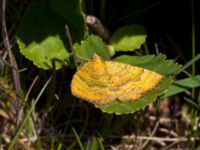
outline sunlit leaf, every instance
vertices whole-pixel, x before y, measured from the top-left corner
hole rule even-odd
[[[64,25],[67,24],[69,27],[73,42],[79,41],[84,38],[85,31],[83,19],[78,23],[77,21],[78,19],[82,17],[80,13],[75,16],[71,22],[70,19],[71,13],[66,13],[64,17],[58,13],[53,9],[46,4],[42,5],[31,8],[26,12],[18,29],[17,36],[17,42],[19,46],[20,51],[23,55],[34,63],[37,67],[45,69],[52,69],[55,64],[55,69],[61,68],[63,64],[67,65],[71,64],[70,59],[71,52],[68,51],[66,47],[67,40],[66,38]],[[70,6],[75,5],[81,5],[78,3],[69,3]],[[77,23],[80,26],[73,25]],[[64,19],[69,17],[68,20]],[[60,3],[56,5],[61,5]],[[66,5],[68,5],[67,3],[66,1]],[[76,22],[73,21],[76,20]]]
[[[103,40],[100,37],[93,35],[89,36],[87,36],[89,37],[85,40],[81,42],[81,44],[76,43],[75,45],[74,43],[74,48],[77,56],[80,62],[85,62],[87,61],[95,55],[93,54],[97,54],[106,60],[109,60],[110,58],[108,50],[108,47],[104,44]]]
[[[145,41],[147,36],[146,37],[146,33],[144,27],[140,25],[135,25],[135,24],[133,25],[123,26],[113,33],[112,38],[111,36],[110,44],[114,47],[116,51],[132,51],[140,48],[141,46]]]

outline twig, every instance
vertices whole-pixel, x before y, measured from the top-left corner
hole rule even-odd
[[[1,61],[9,67],[13,69],[17,69],[9,63],[0,56],[0,61]]]
[[[159,55],[159,51],[158,44],[156,43],[154,43],[156,54]]]
[[[159,121],[157,121],[152,132],[150,136],[153,136],[157,130],[159,126]],[[149,142],[149,140],[146,140],[142,146],[141,145],[140,149],[144,149],[144,148]]]
[[[13,67],[11,68],[12,72],[13,79],[16,92],[19,97],[19,94],[21,90],[21,86],[19,77],[18,68],[16,61],[13,54],[11,50],[11,46],[12,47],[10,43],[7,31],[5,16],[6,2],[6,0],[2,0],[2,11],[1,9],[2,13],[1,12],[2,16],[2,33],[4,45],[8,53],[9,61],[9,62]],[[16,102],[16,106],[14,106],[18,109],[16,109],[18,117],[16,123],[18,127],[18,125],[21,120],[22,112],[19,112],[19,108],[22,107],[22,103],[21,103],[19,98],[17,98]]]
[[[160,149],[163,150],[168,150],[172,148],[172,147],[180,142],[184,142],[179,140],[178,140],[176,141],[175,141],[164,148]]]
[[[8,52],[9,59],[10,63],[15,69],[12,69],[14,81],[16,91],[19,95],[19,93],[21,90],[21,86],[19,78],[18,69],[16,61],[11,50],[11,46],[9,40],[7,30],[5,18],[5,12],[6,4],[6,0],[3,0],[2,7],[2,29],[3,39],[5,47]]]
[[[136,139],[141,140],[148,140],[155,141],[159,141],[163,142],[161,141],[170,142],[176,142],[174,141],[187,142],[188,140],[188,138],[182,137],[172,138],[168,137],[162,138],[164,137],[154,137],[140,136],[130,135],[132,136],[127,136],[121,137],[126,140],[131,140],[129,139],[134,140]],[[189,140],[194,141],[198,141],[200,140],[199,136],[197,139],[197,137],[195,138],[193,137]]]
[[[24,100],[25,103],[28,99],[29,97],[29,95],[34,86],[36,82],[39,78],[39,75],[37,75],[34,79],[28,90]]]
[[[99,20],[96,16],[88,15],[85,17],[85,20],[88,26],[93,32],[97,34],[103,39],[106,41],[109,41],[109,38],[110,36],[108,31],[104,26],[100,20],[100,18]]]
[[[65,31],[67,39],[67,48],[71,53],[72,51],[74,63],[77,69],[78,66],[77,57],[72,45],[72,42],[70,34],[69,29],[67,25],[65,25]]]
[[[173,130],[169,130],[165,128],[159,128],[159,132],[167,133],[171,136],[176,137],[178,137],[177,132],[176,134]]]

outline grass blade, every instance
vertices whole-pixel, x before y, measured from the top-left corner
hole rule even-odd
[[[19,136],[24,126],[28,120],[32,112],[35,107],[35,106],[43,93],[47,86],[51,80],[51,77],[50,77],[41,90],[33,104],[25,117],[20,126],[14,137],[11,142],[8,148],[8,150],[13,150],[14,148],[14,144],[16,143],[17,139]]]
[[[190,66],[194,64],[196,61],[200,59],[200,53],[194,57],[192,58],[194,59],[192,59],[182,67],[179,71],[179,73],[186,69]]]
[[[74,127],[71,127],[74,134],[79,145],[81,150],[84,150],[84,148],[79,137],[79,136],[76,131]]]
[[[193,77],[189,77],[191,78],[182,79],[177,81],[171,85],[170,86],[167,91],[162,97],[164,97],[162,98],[172,96],[174,95],[185,91],[189,89],[190,88],[195,88],[200,86],[200,83],[193,79]],[[196,75],[198,76],[193,76],[198,80],[200,80],[200,75]]]

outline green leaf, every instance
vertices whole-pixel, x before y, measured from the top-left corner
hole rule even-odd
[[[140,48],[141,46],[145,41],[147,36],[145,30],[143,26],[134,24],[133,25],[125,26],[120,28],[115,32],[113,34],[111,38],[110,44],[114,47],[116,51],[132,51]]]
[[[73,45],[75,51],[77,56],[78,56],[79,61],[82,63],[87,61],[92,57],[93,57],[94,54],[97,54],[103,58],[103,59],[108,60],[110,59],[109,52],[108,53],[108,48],[100,37],[93,35],[89,35],[91,36],[88,36],[86,40],[80,42],[82,43],[80,44],[77,43]]]
[[[176,74],[179,70],[177,69],[180,69],[180,65],[179,65],[172,60],[166,60],[166,56],[162,54],[157,55],[159,56],[152,55],[140,56],[135,56],[123,55],[116,58],[115,57],[115,61],[123,62],[124,63],[133,65],[141,67],[157,72],[166,76],[169,75]]]
[[[70,29],[70,33],[72,36],[73,42],[78,42],[82,40],[84,36],[84,39],[86,34],[87,36],[87,27],[85,22],[84,15],[82,11],[81,2],[81,0],[51,0],[51,4],[50,5],[52,9],[53,9],[61,16],[67,21],[67,25],[68,25]]]
[[[109,113],[123,114],[134,113],[136,111],[145,107],[149,104],[156,100],[158,96],[160,96],[168,87],[172,82],[173,81],[172,75],[164,80],[153,90],[149,92],[141,98],[137,100],[132,102],[128,102],[126,103],[118,101],[114,101],[114,102],[107,105],[98,105],[96,104],[95,106],[100,109],[104,112]]]
[[[190,77],[190,78],[183,79],[176,81],[172,84],[169,87],[167,91],[162,97],[167,97],[183,92],[189,89],[190,88],[195,88],[200,86],[200,75],[196,75],[198,76],[195,76],[196,80]],[[199,81],[196,81],[197,80]]]
[[[67,51],[66,46],[66,42],[67,40],[65,34],[65,30],[64,25],[67,24],[69,25],[70,32],[72,36],[72,41],[79,41],[84,38],[84,30],[83,26],[84,22],[82,20],[82,26],[80,22],[78,27],[74,25],[66,19],[64,19],[73,14],[66,14],[65,18],[52,9],[47,4],[43,4],[29,9],[25,14],[20,25],[18,29],[17,36],[17,42],[19,46],[20,52],[27,58],[33,62],[36,66],[40,68],[47,69],[53,68],[53,64],[55,59],[55,69],[61,68],[64,63],[67,65],[71,64],[70,61],[70,56],[71,52]],[[70,3],[70,5],[80,5],[79,3]],[[66,1],[66,5],[68,5],[67,3]]]
[[[155,88],[149,92],[141,98],[135,101],[131,102],[127,102],[115,101],[109,104],[105,105],[101,105],[95,104],[96,107],[100,109],[104,112],[110,113],[123,114],[133,113],[138,110],[143,108],[149,104],[157,99],[157,97],[162,95],[167,89],[172,82],[173,80],[173,74],[175,74],[179,68],[180,66],[172,61],[173,60],[165,60],[165,56],[163,55],[156,56],[152,55],[142,56],[129,56],[125,55],[119,57],[114,60],[117,61],[121,61],[119,62],[130,64],[134,66],[138,66],[157,72],[164,75],[165,79]],[[169,71],[169,67],[171,70],[173,71]]]

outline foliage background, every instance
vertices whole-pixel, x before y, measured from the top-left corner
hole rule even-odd
[[[14,81],[12,68],[5,62],[11,63],[11,59],[8,54],[8,46],[5,41],[4,28],[2,28],[1,53],[0,70],[1,76],[0,85],[1,89],[0,94],[1,99],[0,104],[1,130],[0,147],[6,149],[112,149],[172,149],[181,149],[188,148],[195,149],[200,146],[199,141],[199,89],[188,90],[183,93],[157,101],[145,108],[133,114],[117,116],[103,113],[89,104],[75,99],[70,92],[70,82],[76,68],[65,66],[59,70],[50,70],[46,71],[38,68],[25,58],[21,54],[15,40],[18,31],[24,15],[30,8],[46,3],[57,4],[57,1],[7,1],[5,13],[7,31],[10,42],[12,46],[13,57],[16,61],[19,68],[20,83],[22,91],[17,91]],[[199,59],[199,21],[200,17],[197,11],[200,6],[197,1],[159,0],[130,0],[120,1],[121,0],[98,1],[86,0],[82,2],[84,14],[93,15],[99,18],[111,34],[122,26],[135,23],[144,25],[147,33],[147,39],[145,44],[138,50],[134,52],[130,52],[129,55],[145,55],[147,47],[150,54],[163,53],[169,58],[187,67],[174,80],[188,79],[187,85],[193,85],[192,82],[196,81],[194,87],[199,86],[199,80],[191,80],[194,76],[199,74],[199,60],[194,67],[195,61]],[[15,102],[18,96],[26,100],[23,106],[23,116],[17,115],[20,108],[16,107]],[[48,80],[51,75],[53,76],[46,89],[42,87]],[[27,36],[28,39],[34,33],[34,23],[33,28]],[[70,30],[72,37],[77,34],[76,30]],[[3,25],[3,13],[1,13],[1,25]],[[123,52],[118,52],[116,56],[123,54]],[[6,1],[2,0],[1,8]],[[73,1],[69,0],[65,2],[69,4]],[[44,29],[48,28],[48,24],[45,25]],[[36,107],[34,104],[38,99]],[[61,14],[63,9],[59,9]],[[65,32],[60,27],[61,32]],[[34,35],[38,38],[39,35]],[[34,83],[33,87],[30,85]]]

